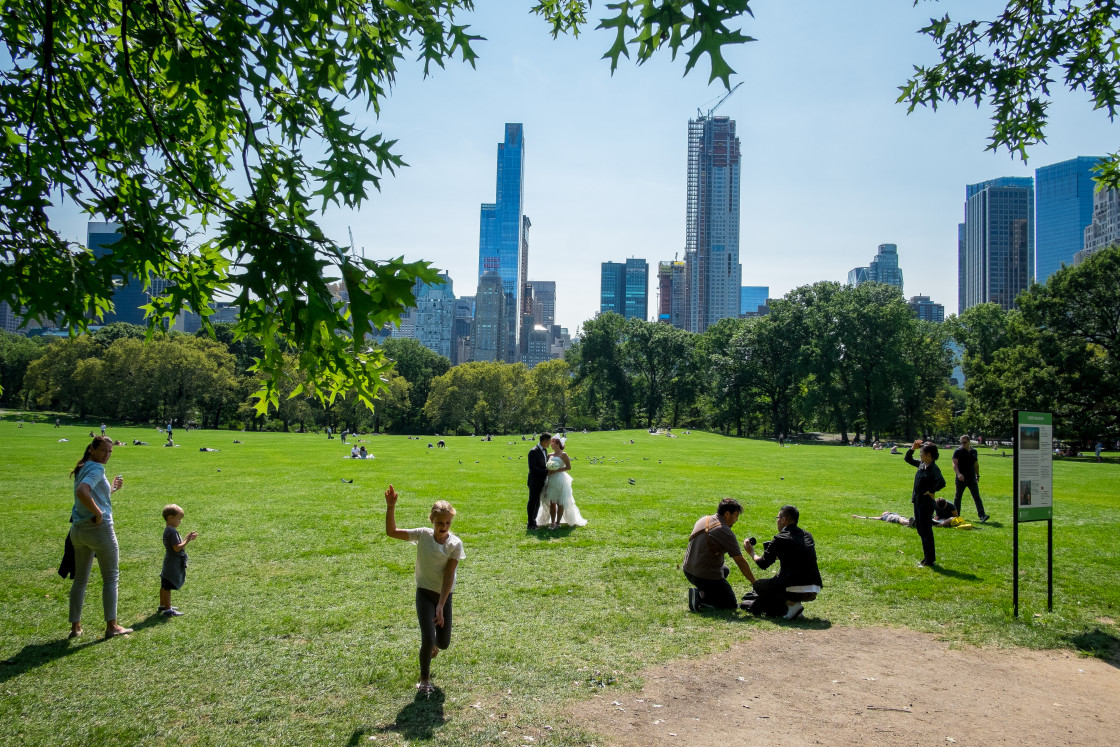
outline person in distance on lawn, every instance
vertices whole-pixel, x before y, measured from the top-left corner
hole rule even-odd
[[[540,434],[537,445],[527,454],[528,468],[527,486],[529,490],[529,498],[527,504],[527,530],[532,531],[538,529],[537,519],[540,506],[541,494],[548,476],[547,462],[548,458],[548,448],[552,438],[551,434],[547,432]]]
[[[740,550],[737,538],[731,528],[741,516],[742,507],[735,499],[725,498],[718,505],[716,514],[702,517],[696,521],[691,534],[682,566],[684,574],[691,585],[688,591],[689,609],[694,612],[703,608],[736,609],[738,602],[733,589],[727,580],[730,570],[724,564],[724,555],[730,555],[745,577],[753,583],[755,579]]]
[[[983,523],[989,518],[985,511],[978,487],[979,475],[978,454],[971,446],[970,437],[966,435],[960,437],[960,447],[954,451],[952,460],[955,477],[955,496],[954,505],[959,517],[964,490],[968,489],[974,500],[979,520]]]
[[[165,555],[160,576],[161,581],[160,598],[157,614],[169,617],[182,616],[181,612],[171,605],[171,591],[181,589],[185,581],[188,557],[184,547],[198,537],[197,532],[191,531],[185,539],[178,533],[178,528],[185,514],[182,508],[175,504],[169,504],[163,508],[162,514],[165,524],[162,540],[165,547]]]
[[[755,554],[753,545],[749,539],[743,544],[748,556],[762,569],[769,568],[776,560],[781,564],[777,576],[755,581],[752,586],[756,596],[748,606],[751,613],[783,616],[787,619],[794,619],[802,613],[803,607],[802,602],[815,599],[823,585],[818,566],[814,540],[811,534],[798,526],[799,510],[791,505],[784,505],[776,518],[778,532],[770,542],[764,543],[764,552],[762,556]]]
[[[415,576],[417,586],[415,598],[417,617],[421,633],[421,642],[419,654],[420,678],[417,687],[421,692],[430,693],[434,690],[430,675],[430,662],[440,651],[450,646],[452,627],[452,597],[458,563],[466,557],[462,541],[449,530],[457,512],[449,502],[441,500],[434,503],[429,515],[432,528],[397,529],[395,518],[395,506],[399,497],[391,483],[385,492],[386,506],[385,532],[390,537],[411,542],[417,545]]]

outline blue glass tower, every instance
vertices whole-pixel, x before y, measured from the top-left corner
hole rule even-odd
[[[520,315],[516,311],[521,308],[522,270],[524,146],[523,127],[521,123],[506,123],[505,128],[505,141],[498,144],[497,158],[496,203],[480,205],[479,279],[490,271],[496,271],[501,279],[506,298],[505,308],[514,312],[508,314],[498,359],[510,362],[517,361]]]
[[[648,315],[648,263],[643,259],[630,258],[625,261],[624,304],[623,314],[627,318],[635,318],[647,321]]]
[[[624,263],[609,262],[602,262],[601,267],[601,296],[600,313],[612,312],[621,315],[625,314],[626,267]]]
[[[114,276],[113,311],[105,314],[101,323],[125,322],[132,324],[142,325],[146,323],[144,311],[140,307],[149,303],[150,297],[139,278],[131,276]],[[105,257],[113,252],[112,246],[122,237],[119,224],[99,222],[88,222],[87,227],[87,246],[95,257]]]
[[[1073,255],[1083,248],[1084,229],[1092,223],[1094,187],[1092,173],[1099,161],[1100,157],[1080,157],[1036,169],[1036,244],[1035,281],[1043,283],[1064,264],[1073,264]]]
[[[1028,287],[1034,275],[1034,181],[1032,177],[1004,177],[966,186],[963,264],[960,270],[964,293],[961,311],[981,303],[996,303],[1006,310],[1013,308],[1017,295]]]
[[[753,314],[757,314],[760,308],[766,306],[769,295],[769,286],[741,286],[740,291],[740,315]]]

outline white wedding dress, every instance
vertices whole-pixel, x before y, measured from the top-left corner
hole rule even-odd
[[[543,527],[549,525],[551,521],[549,509],[549,505],[553,503],[558,504],[563,507],[563,514],[560,523],[578,527],[586,526],[587,522],[582,516],[574,500],[572,489],[572,478],[569,471],[557,471],[564,466],[563,462],[558,456],[550,456],[546,464],[549,471],[544,488],[541,493],[540,507],[537,518],[537,524]]]

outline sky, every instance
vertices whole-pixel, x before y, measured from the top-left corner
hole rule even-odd
[[[603,55],[613,40],[609,32],[592,30],[607,10],[603,1],[594,2],[584,34],[552,41],[546,21],[529,13],[533,0],[481,0],[478,11],[458,19],[487,40],[476,43],[477,69],[455,61],[424,79],[419,65],[405,65],[379,117],[359,116],[366,128],[398,141],[397,151],[408,163],[357,211],[329,207],[321,223],[336,242],[354,241],[370,259],[427,259],[450,274],[456,295],[473,295],[477,285],[479,205],[495,199],[496,153],[506,122],[523,122],[525,136],[524,209],[531,221],[528,278],[557,282],[556,321],[573,332],[599,310],[600,262],[639,257],[650,262],[650,314],[656,313],[656,263],[684,256],[687,123],[727,93],[719,81],[709,85],[707,57],[685,78],[683,55],[674,62],[666,53],[641,66],[624,59],[613,76]],[[1046,144],[1031,149],[1026,165],[1006,152],[986,151],[990,111],[970,104],[908,114],[895,100],[915,64],[936,62],[936,47],[917,31],[935,14],[990,19],[1003,4],[984,0],[911,3],[906,0],[756,2],[739,27],[758,40],[726,51],[740,87],[716,112],[735,119],[742,152],[740,257],[743,284],[769,286],[772,298],[818,280],[844,281],[850,268],[868,265],[880,243],[897,243],[906,296],[927,295],[953,313],[957,305],[957,224],[963,219],[964,185],[1002,176],[1032,176],[1035,168],[1082,155],[1104,155],[1117,149],[1112,125],[1103,113],[1092,111],[1088,96],[1059,91],[1051,108]]]

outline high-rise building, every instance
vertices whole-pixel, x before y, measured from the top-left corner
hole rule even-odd
[[[440,277],[446,281],[440,285],[429,285],[418,281],[415,291],[417,302],[415,310],[415,338],[423,345],[434,352],[451,360],[454,342],[453,335],[457,301],[454,294],[452,281],[448,275],[441,273]]]
[[[966,232],[964,222],[958,225],[958,306],[957,313],[959,314],[963,312],[965,308],[966,285],[965,281],[966,253]]]
[[[1093,223],[1094,203],[1093,170],[1100,161],[1100,157],[1080,157],[1036,169],[1036,204],[1035,269],[1034,280],[1042,284],[1064,264],[1071,264],[1075,253],[1083,249],[1085,230]]]
[[[601,263],[601,296],[600,313],[614,312],[628,318],[646,319],[648,308],[648,263],[643,259],[629,258],[624,263],[606,262]]]
[[[555,324],[556,281],[529,281],[530,295],[532,303],[531,313],[535,324],[550,328]]]
[[[1113,189],[1105,189],[1095,194],[1092,220],[1089,226],[1085,228],[1083,235],[1083,249],[1075,253],[1072,264],[1079,264],[1090,255],[1103,248],[1120,244],[1120,191]]]
[[[518,360],[519,327],[521,319],[522,295],[525,276],[521,267],[523,252],[527,252],[527,240],[524,235],[527,224],[523,210],[524,146],[523,128],[521,123],[506,123],[504,142],[498,144],[497,161],[496,202],[480,205],[479,286],[486,273],[493,271],[500,277],[506,298],[503,319],[508,329],[501,335],[505,348],[498,352],[497,360],[512,362]]]
[[[648,320],[648,300],[649,272],[648,263],[643,259],[630,258],[625,261],[624,280],[624,317]]]
[[[847,284],[854,287],[866,282],[877,282],[895,286],[901,290],[903,286],[903,275],[898,263],[897,244],[880,244],[876,256],[872,259],[869,266],[853,268],[848,274]]]
[[[688,329],[699,333],[720,319],[740,316],[741,267],[739,261],[740,203],[740,145],[734,121],[727,117],[713,117],[710,113],[689,121],[685,259],[688,269],[690,307]]]
[[[918,319],[935,322],[944,322],[944,305],[932,302],[929,296],[919,295],[909,298],[908,305]]]
[[[524,364],[530,369],[543,362],[552,359],[552,337],[550,329],[538,324],[531,327],[526,336],[528,342],[527,351],[523,359]]]
[[[658,311],[657,320],[682,329],[687,328],[689,316],[689,305],[688,301],[689,287],[686,262],[674,260],[660,262],[658,270]]]
[[[471,334],[472,349],[471,361],[504,361],[509,349],[507,316],[511,311],[516,312],[516,307],[511,310],[507,308],[508,294],[505,290],[505,283],[496,270],[491,270],[480,278],[475,299],[475,311]]]
[[[21,315],[14,310],[7,301],[0,301],[0,330],[11,333],[18,333],[20,324],[22,320]]]
[[[769,296],[769,286],[742,286],[740,290],[740,314],[746,316],[755,315],[759,314],[761,309],[766,307]]]
[[[996,303],[1006,310],[1011,309],[1019,292],[1027,288],[1033,278],[1034,210],[1034,182],[1032,177],[1004,177],[966,186],[964,274],[965,297],[962,311],[981,303]]]
[[[600,313],[606,313],[611,312],[623,315],[625,311],[625,264],[613,262],[602,262],[601,267],[601,296]]]
[[[145,315],[141,307],[149,303],[149,295],[145,292],[142,282],[137,278],[130,276],[114,276],[115,288],[112,295],[113,311],[105,313],[102,319],[103,323],[123,322],[140,325],[145,324]],[[104,257],[112,253],[112,245],[122,237],[120,224],[90,221],[87,226],[87,246],[96,258]]]
[[[451,361],[454,366],[471,360],[471,331],[474,315],[474,296],[465,296],[455,299],[455,316],[453,324],[453,343]]]

